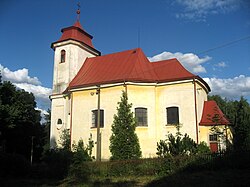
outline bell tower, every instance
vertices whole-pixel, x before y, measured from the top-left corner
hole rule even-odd
[[[50,95],[51,103],[51,125],[50,146],[55,147],[58,143],[59,138],[62,131],[66,129],[70,131],[71,107],[71,96],[65,92],[69,84],[76,75],[84,63],[86,58],[96,57],[102,55],[99,51],[94,48],[92,41],[93,36],[86,32],[81,25],[79,20],[80,16],[80,11],[78,6],[77,15],[77,19],[73,26],[68,27],[61,29],[62,35],[57,42],[51,43],[51,47],[54,51],[54,60],[53,83],[53,89],[51,97]]]
[[[74,25],[69,27],[61,29],[62,35],[59,40],[51,44],[51,48],[55,51],[54,54],[54,63],[53,90],[53,94],[59,94],[64,92],[67,88],[70,82],[75,76],[83,64],[86,58],[91,57],[100,56],[100,52],[93,47],[92,40],[93,36],[86,32],[81,25],[79,20],[80,16],[80,11],[78,7],[77,14],[77,19]]]

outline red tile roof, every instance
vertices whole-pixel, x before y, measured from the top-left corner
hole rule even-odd
[[[204,104],[202,116],[200,123],[200,126],[205,126],[222,125],[229,125],[230,123],[226,118],[223,113],[220,109],[215,101],[205,101]]]
[[[197,78],[203,81],[200,77],[196,76],[185,69],[180,63],[177,59],[166,60],[157,62],[150,62],[141,49],[137,48],[138,49],[134,49],[120,52],[97,57],[87,58],[83,65],[76,76],[71,82],[68,89],[83,87],[115,83],[120,83],[125,81],[147,83],[152,83],[165,82],[195,78]],[[209,86],[205,83],[209,91],[210,90]]]
[[[75,21],[77,22],[72,26],[65,28],[64,28],[60,31],[63,33],[61,37],[57,42],[66,41],[64,40],[72,39],[77,41],[82,42],[93,48],[94,48],[93,43],[92,45],[92,40],[93,36],[92,36],[85,31],[84,30],[81,25],[79,21]]]
[[[177,80],[183,80],[193,78],[195,77],[195,75],[186,70],[179,61],[175,58],[173,59],[166,60],[154,62],[149,63],[153,66],[153,67],[158,77],[158,82],[165,82]]]

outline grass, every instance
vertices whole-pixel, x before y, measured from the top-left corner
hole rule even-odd
[[[249,186],[250,182],[250,153],[236,153],[238,154],[226,155],[205,160],[205,162],[201,159],[191,161],[188,165],[184,164],[185,167],[176,168],[172,173],[153,173],[156,171],[162,171],[158,167],[165,168],[169,165],[162,165],[162,160],[153,160],[155,159],[145,160],[120,162],[105,162],[98,165],[92,162],[92,168],[94,168],[87,182],[85,181],[81,182],[68,177],[62,180],[57,180],[42,178],[13,178],[0,178],[0,186],[21,186],[28,187],[39,186],[43,187],[56,186],[63,187],[67,186],[98,187],[139,187],[144,186],[148,187],[179,186]],[[98,166],[100,172],[98,172]]]
[[[155,180],[146,185],[146,187],[151,187],[155,186],[159,187],[168,186],[218,186],[249,186],[250,180],[249,175],[250,177],[250,170],[236,169],[222,169],[224,170],[211,171],[207,170],[199,172],[198,171],[192,172],[186,172],[186,171],[178,173],[168,176],[162,178],[158,180]]]
[[[167,176],[160,178],[154,176],[130,177],[122,177],[100,178],[93,178],[87,183],[79,183],[70,179],[59,180],[39,179],[23,179],[19,178],[13,179],[14,178],[4,179],[0,179],[5,182],[0,185],[3,186],[10,186],[31,187],[35,186],[46,187],[55,186],[64,187],[68,186],[91,187],[139,187],[143,186],[150,187],[158,186],[156,187],[175,186],[249,186],[250,182],[250,169],[222,169],[220,170],[214,170],[192,171],[181,171],[177,173]]]

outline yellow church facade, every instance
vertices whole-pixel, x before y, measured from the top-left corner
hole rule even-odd
[[[71,144],[76,143],[81,139],[87,144],[90,137],[96,142],[97,136],[97,121],[98,101],[100,108],[100,118],[101,159],[109,159],[111,155],[109,148],[110,142],[109,140],[112,133],[111,128],[114,116],[117,112],[117,107],[123,91],[127,93],[129,103],[132,103],[132,111],[137,121],[136,133],[138,137],[143,157],[156,157],[157,142],[166,138],[169,133],[176,133],[175,123],[182,124],[181,131],[182,135],[186,133],[197,143],[203,141],[210,145],[211,130],[209,130],[214,123],[206,117],[211,110],[210,109],[216,105],[208,105],[207,96],[210,90],[209,86],[202,78],[187,71],[180,63],[177,59],[173,59],[157,62],[150,62],[140,48],[119,52],[102,56],[100,52],[93,47],[92,40],[93,37],[87,33],[77,21],[73,26],[62,29],[63,34],[59,40],[51,44],[51,46],[55,52],[54,65],[53,92],[50,97],[52,102],[51,111],[51,135],[50,140],[52,148],[59,143],[60,135],[64,129],[68,129],[70,133]],[[93,155],[96,156],[96,143],[93,150]],[[228,120],[218,125],[228,125]],[[207,109],[204,112],[204,105]]]

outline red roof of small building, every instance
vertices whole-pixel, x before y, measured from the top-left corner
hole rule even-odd
[[[205,101],[204,104],[202,116],[200,123],[200,126],[205,126],[222,125],[229,125],[230,123],[226,118],[223,113],[220,109],[215,101]]]
[[[59,40],[56,42],[66,41],[64,40],[72,39],[77,41],[82,42],[93,48],[94,48],[93,43],[92,45],[92,40],[93,36],[92,36],[85,31],[81,25],[79,21],[76,21],[74,25],[66,28],[64,28],[60,31],[63,33]]]
[[[196,76],[185,69],[177,59],[166,60],[157,62],[150,62],[141,49],[137,48],[138,49],[134,49],[120,52],[97,57],[87,58],[79,71],[75,77],[70,83],[69,87],[70,89],[91,86],[106,84],[126,82],[151,83],[165,82],[195,78],[197,78],[203,81],[200,77]],[[210,90],[209,86],[204,82],[205,86]]]

